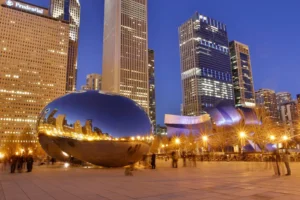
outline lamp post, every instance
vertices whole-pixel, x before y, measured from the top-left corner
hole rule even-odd
[[[246,133],[242,131],[241,133],[240,131],[239,138],[240,136],[241,146],[241,153],[243,153],[243,148],[245,145],[245,143]]]
[[[181,142],[179,138],[176,138],[175,141],[175,143],[178,149],[178,152],[180,152],[179,146]]]
[[[276,138],[274,135],[272,135],[271,134],[270,139],[273,144]],[[277,148],[277,144],[275,143],[276,148]]]
[[[208,136],[204,136],[206,135],[202,136],[203,144],[206,149],[207,149]]]
[[[287,135],[284,135],[282,138],[285,143],[285,146],[287,150],[287,143],[288,139],[289,139]]]

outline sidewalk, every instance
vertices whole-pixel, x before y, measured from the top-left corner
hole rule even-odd
[[[114,200],[133,199],[148,200],[171,199],[182,199],[186,200],[201,199],[241,199],[245,200],[258,199],[264,200],[271,199],[275,200],[278,199],[298,200],[300,195],[300,163],[291,163],[292,171],[292,176],[288,177],[273,177],[273,170],[264,170],[264,163],[226,162],[197,162],[197,168],[188,167],[183,169],[180,163],[178,169],[174,169],[170,168],[170,162],[158,161],[156,170],[142,170],[134,171],[134,176],[130,177],[124,175],[124,169],[105,169],[61,168],[35,167],[32,173],[20,173],[10,174],[6,172],[0,172],[0,200],[95,200],[110,199]]]

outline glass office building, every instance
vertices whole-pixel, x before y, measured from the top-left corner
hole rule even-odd
[[[155,59],[155,54],[154,50],[149,49],[148,52],[148,57],[149,83],[149,116],[151,120],[152,125],[155,129],[156,125],[156,110],[155,85],[155,62],[154,57]]]
[[[79,33],[80,23],[80,16],[81,8],[79,0],[51,0],[50,7],[50,15],[54,18],[67,21],[70,23],[69,41],[68,58],[68,64],[66,82],[67,80],[66,86],[66,90],[67,92],[71,92],[76,90],[77,80],[77,72],[78,68],[77,64],[78,56]]]
[[[280,92],[276,93],[276,99],[278,107],[280,107],[281,103],[282,104],[288,103],[292,101],[292,97],[291,93],[287,92]]]
[[[256,105],[259,107],[264,108],[265,110],[268,114],[270,116],[275,120],[278,120],[278,111],[277,107],[276,94],[274,90],[266,89],[259,89],[259,90],[255,92],[256,101]]]
[[[252,71],[252,67],[250,57],[250,53],[249,48],[248,46],[237,41],[231,41],[229,45],[230,51],[231,60],[231,64],[233,80],[235,103],[236,106],[249,107],[255,107],[255,95],[253,81]]]
[[[49,17],[48,10],[49,9],[19,1],[10,0],[1,4],[0,9],[0,106],[0,143],[21,143],[23,142],[32,143],[36,141],[12,140],[8,139],[16,136],[20,136],[23,132],[34,134],[39,113],[48,103],[66,93],[66,79],[69,42],[68,44],[69,23]]]
[[[229,105],[234,105],[234,101],[231,69],[228,42],[227,29],[225,24],[206,16],[196,13],[194,14],[195,15],[179,27],[179,36],[181,65],[181,75],[183,95],[183,115],[194,116],[200,115],[203,110],[207,110],[220,104]]]
[[[104,25],[103,48],[103,58],[102,73],[103,79],[102,86],[102,90],[108,92],[113,92],[127,97],[135,101],[144,108],[147,113],[149,113],[149,88],[148,65],[148,11],[147,0],[105,0],[104,11]]]

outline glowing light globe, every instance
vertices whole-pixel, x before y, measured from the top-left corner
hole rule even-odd
[[[139,161],[149,150],[153,139],[151,123],[148,116],[141,106],[140,106],[132,100],[123,96],[112,94],[108,94],[95,91],[85,91],[68,94],[57,99],[46,106],[41,113],[38,120],[37,130],[40,144],[43,148],[50,156],[59,160],[66,160],[71,157],[100,166],[111,167],[121,167]]]

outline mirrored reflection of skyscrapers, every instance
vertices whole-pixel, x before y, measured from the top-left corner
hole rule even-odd
[[[179,34],[181,65],[181,74],[183,94],[183,114],[186,115],[192,116],[201,114],[203,110],[213,107],[221,103],[223,104],[234,105],[234,101],[232,80],[228,42],[227,29],[226,25],[221,22],[197,13],[182,25],[179,28]]]
[[[67,78],[66,89],[67,92],[71,92],[76,90],[77,78],[77,73],[78,47],[79,33],[80,23],[80,13],[81,9],[79,0],[51,0],[50,9],[50,15],[54,18],[67,21],[70,23],[69,41],[68,60]]]
[[[108,92],[112,92],[120,94],[132,99],[142,106],[148,114],[149,112],[149,89],[148,66],[148,51],[147,4],[147,0],[105,0],[104,29],[103,54],[103,74],[102,90]]]
[[[154,50],[149,49],[148,52],[148,58],[149,76],[149,114],[152,124],[152,125],[155,129],[156,125],[156,108],[155,83],[155,55]]]
[[[0,130],[1,140],[10,134],[20,134],[24,128],[29,125],[34,134],[37,117],[44,106],[65,93],[66,76],[68,56],[67,58],[69,43],[68,44],[69,23],[51,18],[48,16],[48,9],[23,2],[18,2],[22,7],[16,8],[16,1],[10,1],[9,5],[0,5],[0,106]],[[54,123],[51,117],[49,122]]]
[[[229,45],[230,51],[231,60],[231,64],[233,80],[234,93],[235,99],[235,105],[237,106],[248,107],[255,107],[255,95],[253,82],[252,69],[249,47],[248,46],[237,41],[231,41]]]
[[[279,119],[278,118],[278,111],[277,106],[276,95],[274,90],[266,89],[259,89],[255,94],[256,100],[256,104],[257,106],[265,109],[265,110],[268,114],[270,116],[275,120]]]

